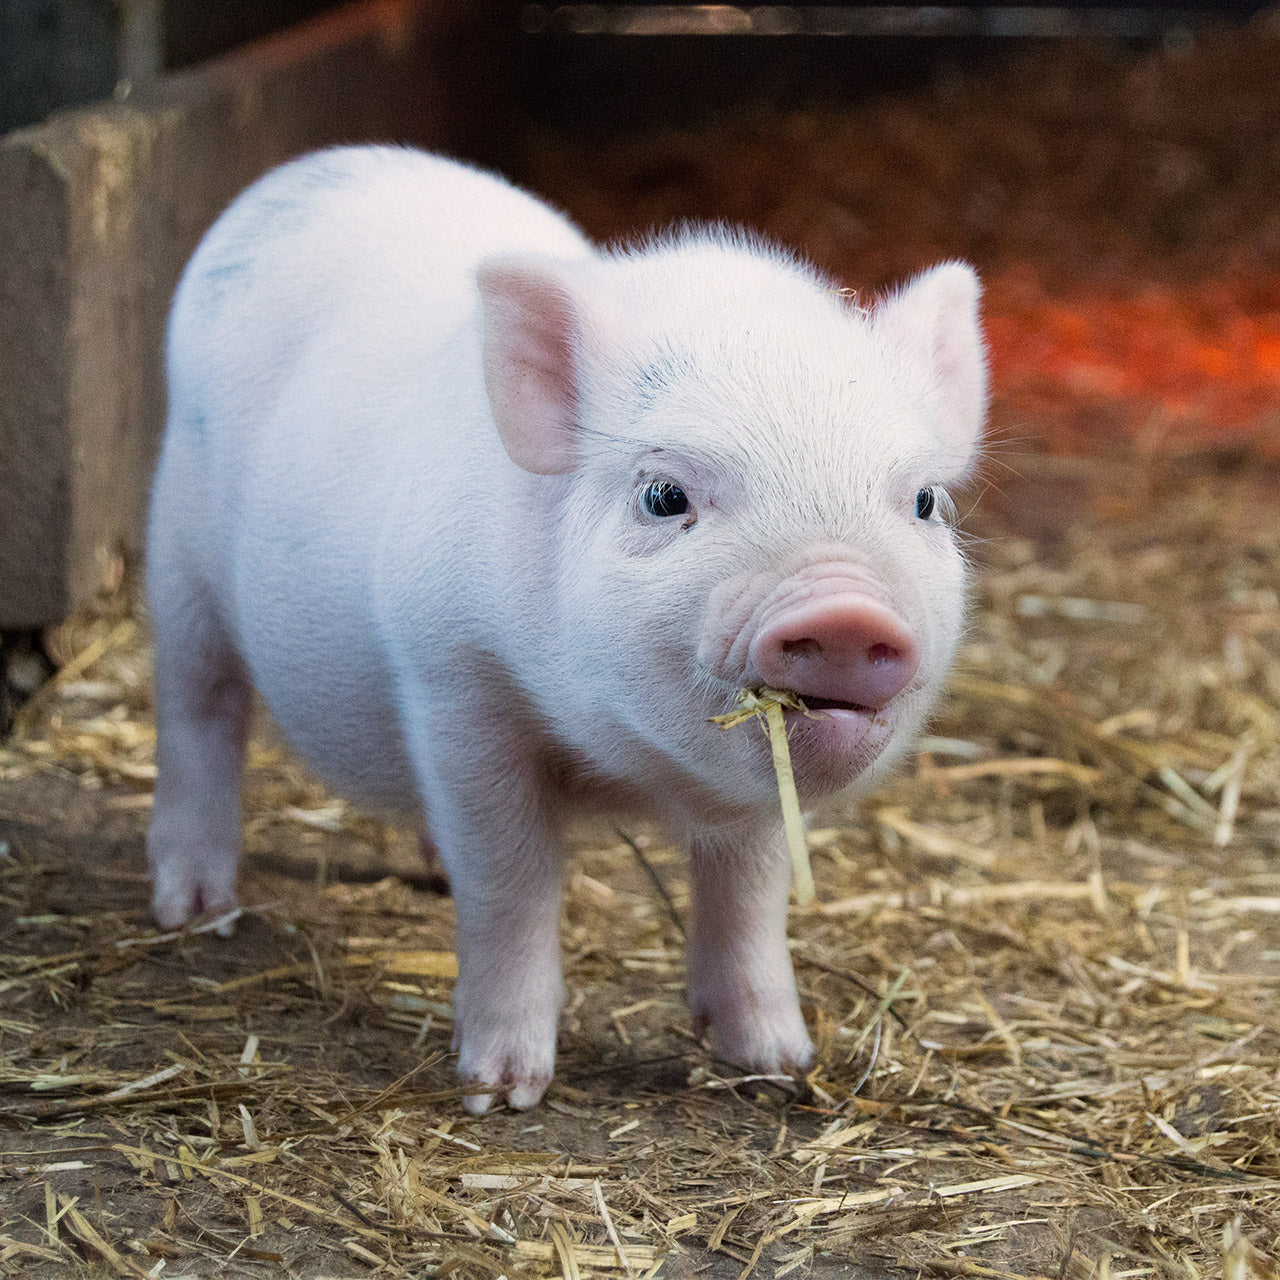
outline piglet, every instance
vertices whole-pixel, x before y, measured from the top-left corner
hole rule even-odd
[[[243,194],[208,233],[180,281],[168,329],[169,414],[149,517],[148,589],[155,632],[159,775],[148,845],[156,919],[166,928],[232,903],[241,838],[241,773],[253,687],[319,775],[361,804],[406,814],[429,829],[451,880],[457,910],[455,1046],[469,1110],[537,1104],[552,1077],[562,987],[558,933],[563,824],[584,806],[653,818],[688,845],[694,896],[687,962],[690,1006],[723,1058],[757,1072],[804,1070],[814,1055],[798,1003],[785,934],[789,868],[768,739],[752,728],[723,732],[709,722],[749,686],[795,691],[814,714],[787,718],[802,801],[881,780],[907,748],[940,688],[963,626],[965,575],[944,489],[972,470],[985,411],[986,379],[974,272],[957,262],[936,267],[869,310],[782,249],[725,227],[677,231],[630,249],[599,249],[559,213],[493,175],[411,149],[353,146],[310,155],[272,172]]]

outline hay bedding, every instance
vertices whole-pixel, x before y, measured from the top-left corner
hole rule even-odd
[[[568,994],[557,1080],[540,1110],[472,1119],[461,1110],[449,1061],[452,907],[414,857],[412,842],[322,792],[263,725],[250,751],[244,910],[229,941],[210,936],[219,920],[180,934],[157,933],[148,917],[141,845],[153,776],[146,637],[122,601],[108,602],[55,636],[62,675],[26,708],[17,739],[0,749],[0,1273],[17,1275],[588,1276],[797,1275],[1031,1277],[1273,1277],[1280,1248],[1280,613],[1275,472],[1227,471],[1213,458],[1097,464],[1009,455],[968,528],[981,537],[975,621],[948,699],[910,768],[857,810],[821,813],[809,837],[818,901],[791,917],[798,982],[822,1055],[804,1086],[738,1075],[695,1040],[683,998],[681,929],[688,893],[679,857],[646,831],[581,830],[575,838],[563,920]],[[1113,421],[1131,426],[1150,406],[1142,397],[1107,401]]]
[[[688,900],[679,857],[648,834],[578,833],[564,924],[568,995],[558,1079],[539,1111],[471,1119],[460,1109],[449,1059],[452,903],[428,889],[409,842],[325,795],[273,741],[254,740],[248,790],[246,903],[233,938],[157,932],[148,920],[141,847],[152,773],[144,635],[126,615],[80,619],[60,637],[72,652],[95,654],[41,698],[20,739],[0,753],[0,1092],[0,1271],[10,1274],[581,1275],[803,1274],[1009,1277],[1272,1276],[1280,1241],[1280,738],[1279,513],[1262,499],[1268,479],[1173,467],[1143,474],[1077,465],[1077,533],[1040,542],[1001,533],[999,515],[986,515],[978,612],[949,700],[910,770],[854,813],[825,812],[809,835],[819,901],[792,916],[801,995],[821,1046],[821,1064],[802,1088],[740,1076],[695,1041],[684,1004],[680,925]]]

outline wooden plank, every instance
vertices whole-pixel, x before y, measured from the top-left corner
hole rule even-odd
[[[128,100],[66,113],[0,140],[0,629],[35,628],[57,621],[99,589],[121,554],[138,555],[146,491],[164,411],[160,353],[167,306],[181,269],[203,232],[236,193],[268,168],[306,150],[343,141],[394,140],[439,148],[490,163],[501,160],[510,136],[506,33],[515,29],[510,0],[457,5],[447,0],[365,0],[192,70],[161,78]]]

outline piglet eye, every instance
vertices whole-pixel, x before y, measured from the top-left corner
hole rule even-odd
[[[918,518],[925,521],[933,520],[937,523],[950,526],[955,524],[957,517],[956,507],[947,490],[938,484],[919,489],[916,496],[915,513]]]
[[[662,519],[686,515],[690,509],[690,504],[687,496],[683,489],[670,480],[656,480],[647,484],[641,492],[641,506],[647,514]]]

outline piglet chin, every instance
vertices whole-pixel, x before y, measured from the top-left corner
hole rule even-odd
[[[786,718],[789,746],[798,789],[804,799],[815,799],[849,786],[874,763],[888,745],[894,730],[893,717],[883,711],[830,708],[805,714],[788,713]]]

